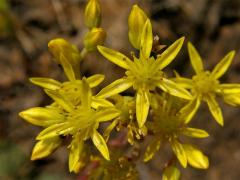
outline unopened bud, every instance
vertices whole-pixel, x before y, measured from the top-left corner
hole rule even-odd
[[[85,25],[90,29],[94,28],[95,27],[99,27],[101,22],[101,10],[100,5],[98,0],[89,0],[86,6],[84,15],[85,21]]]
[[[143,10],[136,5],[133,6],[128,19],[129,33],[128,31],[129,40],[133,46],[134,47],[137,49],[140,49],[140,41],[143,28],[147,19],[147,16]]]
[[[92,51],[96,50],[97,45],[102,45],[104,42],[106,38],[106,32],[101,28],[93,28],[92,30],[85,35],[84,41],[84,45],[87,51]]]
[[[63,55],[68,60],[70,64],[75,65],[79,63],[81,56],[80,58],[80,54],[76,46],[71,44],[67,41],[66,40],[61,38],[56,38],[58,39],[54,39],[49,42],[48,45],[49,50],[52,54],[58,63],[60,64],[60,56]]]

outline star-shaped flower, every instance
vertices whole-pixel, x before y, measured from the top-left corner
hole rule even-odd
[[[144,157],[145,162],[151,160],[162,144],[169,143],[171,146],[171,148],[179,161],[183,167],[186,167],[188,162],[192,166],[196,168],[204,169],[208,168],[208,159],[196,146],[189,144],[185,144],[181,143],[181,136],[186,136],[196,138],[204,138],[209,136],[207,132],[203,130],[195,128],[189,127],[184,118],[189,115],[181,112],[181,108],[183,107],[184,103],[175,97],[171,96],[165,94],[165,96],[156,95],[154,96],[153,115],[153,121],[146,122],[146,125],[153,136],[154,137],[152,141],[147,148]]]
[[[150,92],[155,90],[157,87],[175,96],[186,99],[190,99],[192,98],[189,92],[172,81],[167,78],[165,74],[162,70],[175,58],[181,48],[183,44],[184,39],[183,37],[179,39],[166,49],[162,54],[158,55],[156,59],[151,55],[153,40],[152,27],[149,19],[147,19],[144,26],[141,34],[140,45],[140,55],[138,59],[134,54],[133,57],[133,61],[126,56],[121,53],[111,49],[102,46],[98,46],[98,49],[101,54],[110,61],[123,68],[126,70],[126,76],[122,78],[115,81],[100,91],[97,95],[97,97],[104,97],[106,98],[124,91],[132,86],[136,93],[136,114],[139,127],[143,126],[147,118],[150,106]]]
[[[240,84],[221,84],[218,79],[225,74],[231,63],[235,53],[234,51],[229,52],[214,68],[212,72],[204,70],[204,67],[200,56],[192,44],[189,41],[188,46],[188,50],[192,66],[196,74],[190,79],[178,76],[175,78],[175,82],[186,89],[190,89],[194,97],[189,103],[183,111],[189,111],[189,116],[185,121],[189,121],[195,113],[199,107],[201,101],[205,101],[207,104],[211,113],[216,121],[223,126],[224,122],[221,110],[216,100],[216,95],[223,97],[225,101],[229,104],[234,105],[240,105],[239,97],[240,91]]]

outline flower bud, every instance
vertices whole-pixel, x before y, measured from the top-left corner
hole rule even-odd
[[[133,46],[134,47],[137,49],[140,49],[140,41],[143,28],[147,19],[147,16],[143,10],[136,5],[133,6],[128,19],[129,33],[128,31],[129,40]]]
[[[58,39],[54,39],[49,42],[48,45],[49,50],[52,54],[58,63],[60,64],[60,56],[63,55],[68,61],[71,65],[75,65],[79,63],[81,56],[80,58],[80,54],[76,46],[75,46],[71,44],[67,41],[61,38],[56,38]]]
[[[84,17],[85,23],[86,26],[90,29],[94,28],[95,27],[99,27],[101,22],[101,10],[100,5],[98,0],[89,0],[89,1],[85,9]]]
[[[97,45],[102,45],[104,42],[106,38],[106,32],[101,28],[93,28],[92,30],[85,35],[84,41],[84,45],[87,50],[88,51],[92,51],[96,50]]]

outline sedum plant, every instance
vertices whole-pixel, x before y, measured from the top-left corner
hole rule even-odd
[[[35,77],[29,79],[32,83],[43,88],[44,92],[52,99],[52,103],[44,107],[36,107],[25,110],[18,114],[25,120],[34,125],[44,127],[36,138],[37,142],[33,149],[31,159],[35,160],[47,157],[61,145],[68,143],[67,148],[69,152],[69,171],[77,173],[86,168],[91,167],[91,172],[88,176],[89,179],[139,179],[139,172],[137,168],[139,161],[146,163],[152,159],[156,153],[161,153],[161,149],[165,146],[170,147],[169,151],[173,156],[163,163],[162,180],[178,180],[181,176],[179,165],[185,168],[189,165],[198,169],[208,169],[209,161],[206,155],[195,145],[183,142],[188,138],[206,138],[210,135],[204,130],[188,126],[189,122],[193,119],[202,101],[206,102],[214,119],[223,126],[223,118],[221,110],[216,100],[217,95],[223,97],[224,101],[233,106],[240,106],[240,84],[221,84],[219,79],[226,71],[230,65],[234,56],[234,51],[227,54],[215,67],[212,72],[204,70],[202,61],[197,51],[189,41],[188,50],[191,63],[196,73],[191,79],[183,77],[176,73],[176,77],[169,77],[164,70],[177,56],[184,43],[184,36],[167,46],[161,46],[161,53],[154,54],[152,25],[150,20],[142,9],[136,5],[133,6],[128,19],[129,30],[128,34],[130,43],[136,49],[135,53],[131,52],[129,57],[116,50],[103,46],[107,33],[100,27],[101,19],[101,8],[98,0],[89,0],[85,10],[84,18],[86,26],[89,30],[84,37],[83,47],[80,51],[76,46],[61,38],[54,39],[49,42],[48,47],[56,62],[60,64],[66,76],[66,80],[62,82],[49,78]],[[95,74],[86,78],[80,69],[86,55],[90,52],[98,51],[108,60],[125,70],[125,75],[103,88],[97,92],[95,88],[105,79],[103,74]],[[120,94],[130,88],[134,91],[133,95],[124,95]]]

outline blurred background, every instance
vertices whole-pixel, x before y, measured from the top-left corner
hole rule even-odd
[[[49,101],[41,89],[36,87],[29,83],[28,78],[35,76],[48,77],[63,80],[64,76],[61,70],[54,62],[47,49],[48,41],[59,36],[65,38],[81,48],[83,36],[87,30],[83,22],[83,12],[87,0],[0,0],[0,179],[9,180],[13,179],[62,180],[81,179],[79,175],[69,174],[67,165],[68,155],[65,147],[58,149],[53,155],[48,158],[34,162],[30,161],[31,150],[35,142],[35,136],[39,133],[40,129],[25,122],[18,116],[19,112],[30,107],[47,105]],[[236,49],[236,55],[230,69],[222,79],[222,82],[231,82],[240,83],[240,0],[130,0],[101,0],[103,16],[102,27],[106,30],[108,35],[106,45],[129,55],[132,48],[128,41],[127,30],[127,18],[133,4],[138,3],[140,7],[144,9],[152,20],[154,34],[159,36],[161,44],[169,45],[178,38],[182,36],[187,37],[184,46],[174,62],[166,69],[171,76],[172,69],[176,69],[180,74],[190,77],[193,75],[186,49],[186,42],[191,41],[196,47],[204,60],[205,68],[212,69],[227,52]],[[199,110],[197,118],[192,122],[190,126],[206,129],[210,134],[210,138],[191,141],[200,147],[208,156],[210,160],[210,168],[206,170],[197,170],[192,168],[182,169],[182,179],[231,180],[239,180],[240,173],[240,109],[226,106],[220,100],[225,120],[225,127],[221,127],[214,121],[205,106]],[[106,75],[106,79],[101,87],[123,75],[121,69],[112,64],[95,52],[87,56],[81,68],[83,73],[87,76],[96,73],[102,73]],[[137,167],[140,172],[141,179],[148,180],[161,179],[161,170],[163,166],[160,155],[156,155],[155,159],[147,164],[140,163]]]

